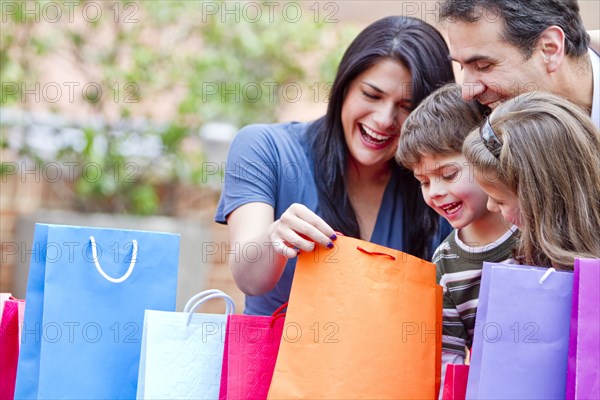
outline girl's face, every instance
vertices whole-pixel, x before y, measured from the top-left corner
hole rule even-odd
[[[491,180],[487,178],[485,173],[476,169],[475,172],[475,177],[480,186],[488,196],[487,208],[492,212],[500,212],[505,220],[510,223],[517,226],[521,231],[523,228],[523,219],[521,215],[519,199],[515,193],[506,185],[496,180]]]
[[[405,66],[398,62],[390,59],[383,59],[356,77],[349,87],[342,107],[341,118],[345,138],[351,158],[360,166],[372,167],[386,165],[395,154],[402,124],[410,112],[412,94],[411,73]]]

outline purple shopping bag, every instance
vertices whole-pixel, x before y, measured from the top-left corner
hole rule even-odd
[[[570,330],[570,341],[568,359],[567,386],[566,399],[600,399],[600,267],[600,259],[576,259],[574,266],[573,299]]]
[[[543,268],[485,262],[483,269],[466,398],[473,399],[557,399],[565,396],[573,273]]]

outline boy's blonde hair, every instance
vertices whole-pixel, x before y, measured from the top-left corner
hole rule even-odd
[[[486,148],[477,129],[472,132],[464,143],[463,154],[485,178],[492,183],[495,178],[512,190],[519,198],[523,227],[517,254],[521,263],[543,266],[552,266],[564,269],[573,269],[574,257],[591,258],[600,258],[600,133],[591,120],[581,109],[564,99],[547,93],[529,92],[512,99],[499,106],[492,114],[489,121],[494,133],[502,144],[498,159]]]
[[[443,156],[449,156],[461,153],[463,142],[469,132],[483,121],[483,110],[477,101],[464,101],[461,94],[461,88],[458,84],[452,83],[441,87],[426,98],[419,105],[408,117],[403,124],[396,154],[396,161],[412,171],[416,165],[420,163],[422,157],[426,155]]]

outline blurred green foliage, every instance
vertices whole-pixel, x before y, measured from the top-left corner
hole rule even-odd
[[[300,19],[295,14],[283,15],[283,5],[294,11],[300,9],[298,3],[281,3],[278,10],[259,2],[187,1],[115,1],[64,2],[40,1],[18,1],[2,4],[0,50],[1,105],[36,111],[41,108],[68,117],[72,115],[99,116],[102,123],[83,124],[83,145],[64,145],[53,159],[78,165],[74,180],[70,182],[75,206],[85,211],[104,211],[146,214],[172,214],[172,189],[181,183],[198,185],[202,183],[202,154],[189,145],[204,122],[223,121],[239,126],[254,122],[275,122],[284,102],[297,98],[297,88],[301,88],[303,96],[313,96],[316,83],[322,92],[332,80],[342,52],[356,33],[355,29],[325,22],[306,9]],[[49,81],[45,70],[63,68],[74,74],[75,97],[74,101],[32,103],[27,91],[44,89]],[[25,142],[17,151],[35,161],[46,162]],[[137,149],[142,143],[154,143],[159,150],[157,154]],[[102,174],[91,176],[89,165],[98,166]],[[3,126],[0,146],[9,146]],[[156,108],[168,110],[155,119]],[[60,82],[65,97],[71,89]]]

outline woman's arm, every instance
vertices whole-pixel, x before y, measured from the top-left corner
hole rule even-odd
[[[303,251],[312,251],[316,243],[326,246],[330,245],[334,232],[323,220],[303,205],[294,204],[287,209],[278,220],[274,220],[274,208],[266,203],[253,202],[239,207],[230,214],[227,220],[229,228],[231,252],[229,262],[235,282],[242,291],[249,295],[259,295],[265,293],[274,288],[281,277],[288,258],[296,257],[299,253],[293,247]],[[304,235],[306,239],[299,235]]]

